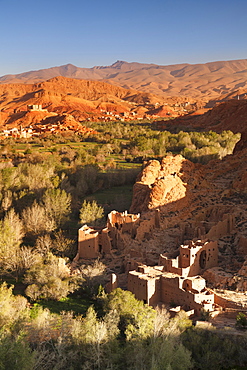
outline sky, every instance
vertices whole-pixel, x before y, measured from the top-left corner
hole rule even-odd
[[[247,0],[142,0],[66,0],[38,0],[34,1],[26,0],[0,0],[0,76],[59,66],[70,63],[80,67],[107,66],[119,60],[130,62],[151,63],[165,65],[184,63],[189,63],[193,64],[224,60],[247,59],[247,24],[246,20]]]

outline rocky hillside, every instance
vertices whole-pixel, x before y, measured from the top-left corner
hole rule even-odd
[[[153,64],[129,63],[122,61],[118,61],[110,66],[99,66],[91,68],[80,68],[70,64],[62,66],[27,72],[15,75],[7,75],[0,77],[0,83],[37,83],[54,77],[61,76],[77,79],[104,80],[125,88],[143,91],[149,93],[166,96],[185,96],[192,98],[207,100],[218,99],[219,96],[226,96],[233,93],[237,90],[247,88],[247,59],[242,60],[222,61],[200,64],[188,64],[170,65],[166,66]]]
[[[229,216],[234,218],[234,228],[229,235],[219,234],[219,267],[230,274],[229,285],[236,281],[239,288],[243,283],[246,288],[247,286],[245,257],[247,252],[247,175],[247,148],[232,155],[227,156],[221,160],[213,160],[206,165],[194,164],[180,156],[168,156],[160,162],[155,160],[149,161],[139,176],[133,189],[133,199],[130,211],[146,213],[158,208],[161,216],[161,230],[156,232],[147,243],[151,246],[154,256],[162,250],[167,253],[174,252],[185,239],[190,240],[198,236],[199,228],[206,233],[213,227]],[[219,286],[223,285],[224,275],[214,272],[217,276]],[[245,268],[243,273],[243,263]]]
[[[143,115],[150,112],[155,115],[156,111],[161,111],[161,117],[174,110],[167,102],[165,110],[162,108],[165,102],[164,98],[149,94],[123,88],[101,81],[94,81],[73,79],[59,76],[46,81],[34,84],[0,84],[0,124],[7,124],[17,122],[22,118],[22,124],[36,123],[39,119],[43,119],[51,113],[63,114],[65,113],[73,115],[79,121],[90,119],[97,119],[102,116],[102,112],[112,112],[117,113],[132,112]],[[49,112],[27,112],[27,105],[42,105],[42,108]],[[159,110],[156,109],[158,104]]]
[[[186,115],[182,117],[179,117],[169,122],[164,121],[159,123],[160,128],[167,129],[178,129],[185,130],[189,129],[192,130],[207,131],[211,130],[217,132],[221,132],[224,130],[230,130],[235,133],[239,132],[243,133],[247,131],[247,99],[240,100],[232,99],[224,102],[218,103],[214,108],[206,110],[197,111],[192,114]]]

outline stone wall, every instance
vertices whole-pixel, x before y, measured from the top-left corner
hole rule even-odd
[[[131,271],[128,275],[128,290],[135,294],[136,298],[143,301],[148,304],[153,306],[157,305],[160,300],[160,276],[158,275],[151,275],[144,273],[143,273],[136,271]]]
[[[198,220],[191,222],[184,222],[180,223],[181,237],[182,241],[197,239],[204,239],[217,240],[220,238],[233,232],[235,228],[235,218],[234,214],[228,213],[222,214],[222,210],[217,212],[213,209],[207,217],[210,221],[201,220],[198,215]],[[206,217],[206,213],[202,213],[200,218]]]
[[[80,228],[78,232],[78,251],[77,258],[98,258],[100,255],[111,254],[112,249],[116,249],[122,251],[129,245],[129,238],[135,239],[141,241],[146,238],[152,232],[155,227],[159,227],[160,225],[159,211],[157,210],[149,214],[144,218],[141,219],[139,214],[136,215],[127,213],[127,211],[123,212],[112,211],[108,216],[107,223],[107,227],[96,229],[85,225]],[[141,251],[136,251],[138,257],[142,255]],[[131,254],[134,256],[135,251]]]
[[[235,218],[233,214],[227,214],[223,216],[223,220],[218,222],[216,225],[212,226],[208,233],[205,236],[205,238],[208,238],[212,240],[217,240],[226,235],[231,233],[234,230],[235,226]]]
[[[158,303],[162,303],[170,305],[180,305],[186,310],[195,310],[197,314],[203,308],[212,311],[214,303],[214,295],[207,291],[205,284],[205,280],[200,276],[184,278],[176,274],[168,272],[164,272],[162,266],[148,267],[150,266],[140,265],[136,271],[130,271],[128,275],[128,290],[134,293],[137,299],[142,300],[149,305],[156,306]]]
[[[214,299],[216,304],[217,304],[223,308],[226,309],[224,308],[240,309],[240,310],[242,309],[242,305],[236,302],[234,302],[223,297],[219,295],[214,292],[211,293],[214,294]]]
[[[81,258],[96,258],[100,255],[99,242],[99,232],[91,228],[86,225],[84,225],[79,229],[78,234],[78,257]]]
[[[179,256],[175,259],[169,259],[163,255],[160,256],[159,264],[164,266],[164,271],[175,273],[180,275],[184,277],[189,276],[201,275],[206,269],[213,267],[218,265],[218,245],[216,241],[210,241],[206,240],[202,241],[191,242],[189,245],[180,245],[180,252]]]

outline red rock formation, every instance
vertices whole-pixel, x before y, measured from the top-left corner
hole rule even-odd
[[[190,191],[190,183],[189,185],[191,175],[195,172],[195,168],[199,168],[200,166],[194,164],[188,160],[184,159],[180,154],[176,156],[167,156],[160,162],[156,160],[149,161],[144,169],[138,178],[133,190],[133,199],[130,211],[132,213],[144,211],[164,206],[176,209],[176,202],[180,201],[179,208],[183,202],[183,207],[187,204]],[[198,173],[194,175],[198,178]]]
[[[182,130],[183,126],[188,129],[189,126],[192,129],[200,129],[204,131],[212,130],[216,132],[221,132],[224,130],[230,130],[235,133],[239,132],[243,133],[247,132],[247,100],[228,100],[230,101],[223,102],[217,105],[213,108],[205,112],[204,111],[198,112],[175,119],[170,122],[164,121],[159,123],[160,127],[166,128],[170,128],[179,126]]]

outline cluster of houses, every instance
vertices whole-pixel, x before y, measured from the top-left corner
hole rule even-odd
[[[13,127],[8,129],[4,129],[0,134],[0,140],[8,137],[19,138],[29,138],[46,134],[51,134],[71,132],[75,133],[90,134],[95,134],[95,131],[84,126],[72,124],[59,124],[60,122],[52,124],[40,124],[30,125],[27,127],[19,127],[21,128]],[[156,119],[160,117],[158,113],[148,114],[144,108],[144,112],[137,112],[133,110],[129,111],[121,112],[106,111],[108,110],[100,109],[101,115],[93,115],[85,120],[90,121],[95,121],[95,120],[104,122],[113,121],[128,121],[133,120],[152,119]],[[32,105],[27,105],[26,112],[48,112],[48,110],[43,108],[41,104],[34,104]],[[183,112],[187,111],[185,108],[192,103],[189,102],[178,104],[172,104],[175,110],[183,110]],[[155,103],[155,109],[162,107],[159,103]],[[19,113],[23,111],[19,109],[13,113]],[[167,112],[168,117],[171,113]],[[169,104],[164,103],[164,106]],[[180,114],[183,114],[181,111]]]
[[[64,134],[68,133],[87,134],[94,134],[98,133],[94,130],[85,126],[83,126],[75,121],[72,116],[72,119],[68,119],[64,122],[60,122],[44,124],[38,123],[40,124],[35,124],[24,127],[21,125],[19,128],[15,127],[4,129],[0,133],[0,139],[3,139],[11,137],[14,138],[24,138],[26,139],[39,136],[50,134]],[[36,104],[38,105],[27,105],[27,112],[48,112],[47,109],[43,109],[42,105]]]
[[[206,281],[202,276],[205,271],[218,266],[218,243],[217,238],[221,236],[222,232],[227,234],[234,229],[234,222],[230,222],[231,217],[227,217],[225,223],[223,221],[214,225],[209,233],[202,235],[201,239],[194,239],[185,244],[180,246],[177,258],[170,258],[165,255],[161,254],[157,265],[150,266],[140,262],[143,252],[135,251],[135,258],[129,254],[129,259],[124,258],[124,267],[127,274],[127,289],[135,294],[136,298],[152,306],[163,304],[187,311],[189,315],[199,315],[201,311],[218,312],[228,307],[240,308],[234,306],[233,302],[223,299],[213,291],[206,287]],[[128,248],[129,242],[129,237],[140,242],[146,238],[156,228],[160,228],[160,217],[158,209],[150,217],[145,219],[139,214],[131,214],[112,211],[108,216],[106,228],[94,228],[84,225],[78,231],[78,253],[74,260],[74,264],[78,263],[80,259],[91,259],[106,256],[111,256],[113,251],[125,252]],[[106,289],[110,291],[118,286],[118,277],[113,273]]]
[[[87,118],[88,121],[93,121],[95,120],[104,122],[115,121],[120,121],[124,122],[125,121],[136,120],[149,119],[153,118],[152,116],[144,114],[141,115],[136,112],[132,111],[122,112],[118,113],[111,111],[107,111],[102,109],[100,110],[101,112],[103,114],[96,117],[95,116]]]
[[[22,126],[19,128],[13,127],[15,128],[7,129],[3,130],[0,134],[0,139],[11,138],[9,137],[16,138],[29,138],[36,137],[49,134],[59,134],[57,133],[63,134],[67,133],[90,134],[94,134],[98,133],[94,130],[90,128],[83,126],[76,128],[73,126],[68,126],[56,124],[47,125],[43,125],[39,124],[40,125],[32,125],[23,128]]]

